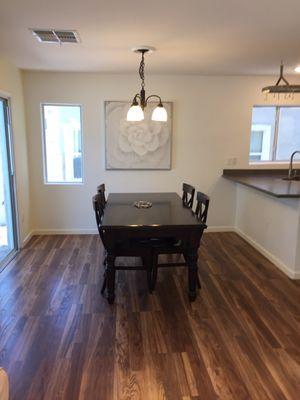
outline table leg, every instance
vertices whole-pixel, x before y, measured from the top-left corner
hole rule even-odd
[[[115,297],[115,256],[111,255],[107,255],[107,271],[106,275],[107,283],[107,296],[108,302],[109,304],[113,304]]]
[[[147,252],[146,251],[146,255],[142,257],[143,265],[146,269],[147,275],[147,284],[149,293],[152,293],[152,279],[151,281],[152,275],[152,255],[151,250]]]
[[[187,254],[188,274],[188,290],[189,300],[193,302],[196,298],[196,293],[197,295],[196,288],[197,284],[198,268],[197,262],[198,258],[198,249],[190,249]]]

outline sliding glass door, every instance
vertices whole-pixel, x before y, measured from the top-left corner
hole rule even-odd
[[[8,100],[0,97],[0,269],[14,254],[17,248],[16,220],[14,194],[14,175],[12,155],[9,118],[9,105]]]

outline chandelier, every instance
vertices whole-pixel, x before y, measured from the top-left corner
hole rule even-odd
[[[154,49],[147,47],[140,47],[142,48],[133,49],[134,52],[141,54],[141,60],[139,68],[139,73],[141,81],[141,88],[140,93],[137,93],[134,97],[131,105],[127,113],[127,121],[140,121],[144,120],[144,110],[147,105],[149,100],[155,98],[158,100],[158,105],[154,109],[152,113],[151,119],[154,121],[167,122],[167,114],[166,110],[163,105],[161,98],[157,95],[151,95],[146,98],[145,85],[145,78],[144,71],[145,67],[144,54]]]
[[[288,95],[296,93],[300,93],[300,85],[296,84],[290,84],[287,80],[283,75],[283,71],[284,67],[282,62],[280,68],[280,74],[278,79],[275,85],[271,86],[267,86],[262,89],[262,92],[267,94],[271,93],[272,94],[288,94]],[[280,84],[282,80],[283,84]]]

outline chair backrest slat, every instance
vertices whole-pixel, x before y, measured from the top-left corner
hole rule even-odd
[[[195,212],[195,214],[197,218],[200,222],[206,223],[207,219],[209,204],[210,199],[209,198],[207,195],[201,192],[197,192],[196,201],[197,199],[197,204]]]
[[[186,207],[192,208],[193,206],[194,197],[195,193],[195,189],[193,186],[186,183],[183,183],[182,189],[183,191],[182,197],[183,205]]]
[[[104,208],[106,204],[105,189],[105,184],[103,183],[97,186],[97,193],[101,195],[100,196],[103,208]]]
[[[95,214],[97,226],[100,236],[101,234],[101,226],[104,213],[104,209],[102,203],[101,195],[102,194],[98,193],[97,194],[93,196],[92,203],[93,201],[93,207]]]

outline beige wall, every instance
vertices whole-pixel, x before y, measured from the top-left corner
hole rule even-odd
[[[25,120],[24,108],[23,91],[21,76],[20,71],[10,63],[3,59],[0,59],[0,93],[9,96],[11,100],[11,106],[12,122],[14,146],[15,163],[17,190],[17,203],[19,214],[19,224],[20,240],[21,244],[30,231],[30,218],[29,195],[29,178],[28,171],[27,146]]]
[[[171,171],[105,171],[104,134],[104,100],[129,100],[138,88],[139,82],[136,75],[110,75],[87,73],[62,73],[32,72],[28,71],[23,73],[25,90],[32,202],[32,228],[38,231],[54,231],[89,232],[95,229],[94,218],[91,205],[91,198],[98,183],[105,182],[108,190],[112,192],[133,191],[180,191],[182,182],[186,181],[192,183],[199,189],[208,193],[212,197],[209,219],[210,227],[230,227],[235,225],[236,198],[235,185],[221,178],[222,169],[227,167],[228,159],[237,157],[237,167],[248,167],[248,157],[252,104],[265,104],[277,102],[272,98],[266,103],[260,88],[275,78],[252,77],[154,76],[147,77],[147,89],[149,93],[159,93],[165,100],[174,101],[173,141],[173,165]],[[40,106],[41,102],[68,103],[83,104],[84,184],[75,186],[59,185],[44,185],[43,179]]]

